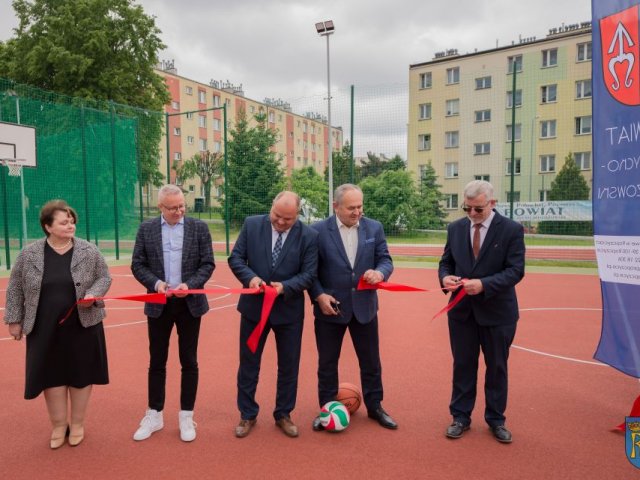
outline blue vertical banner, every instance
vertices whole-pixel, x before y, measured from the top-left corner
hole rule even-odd
[[[594,357],[631,376],[640,377],[640,35],[640,2],[627,0],[592,0],[592,74],[593,108],[593,208],[594,236],[602,294],[603,310],[601,338]]]

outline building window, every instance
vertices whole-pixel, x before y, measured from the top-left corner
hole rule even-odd
[[[199,125],[199,127],[206,128],[206,117],[202,115],[199,115],[198,121]]]
[[[553,103],[557,101],[557,87],[556,83],[551,85],[541,86],[541,92],[542,96],[541,101],[543,103]]]
[[[484,77],[476,78],[475,81],[476,89],[486,89],[491,88],[491,76],[486,76]]]
[[[578,152],[574,154],[574,159],[576,164],[580,170],[591,170],[591,152]]]
[[[539,201],[544,202],[548,200],[549,194],[549,190],[539,190]]]
[[[189,185],[189,191],[191,192],[195,192],[195,185]]]
[[[520,191],[515,191],[511,192],[509,191],[507,192],[506,193],[506,201],[510,203],[511,202],[520,202]]]
[[[445,178],[457,178],[459,173],[458,172],[458,163],[456,162],[453,162],[449,163],[445,163]]]
[[[420,74],[420,89],[424,89],[431,88],[432,86],[432,74],[431,72],[428,72]]]
[[[521,141],[521,124],[515,124],[515,141]],[[512,140],[512,125],[508,125],[506,126],[507,136],[507,142],[511,142]]]
[[[216,95],[214,95],[213,98],[213,106],[215,107],[219,107],[220,105],[220,96]]]
[[[185,93],[188,95],[192,95],[193,93],[193,88],[190,86],[185,86]]]
[[[591,134],[592,128],[592,116],[588,115],[590,116],[576,117],[575,122],[575,131],[576,135]]]
[[[457,209],[458,207],[458,194],[445,194],[445,209]]]
[[[180,106],[179,102],[175,101],[172,101],[171,104],[172,109],[177,110],[179,110]]]
[[[459,146],[459,132],[457,131],[448,131],[450,132],[445,132],[445,148],[458,148]]]
[[[219,119],[214,118],[213,121],[213,130],[216,131],[220,131],[221,127],[221,120]]]
[[[588,98],[592,98],[592,89],[591,80],[582,80],[576,82],[576,99]]]
[[[303,123],[303,133],[307,133],[307,123]]]
[[[521,171],[521,158],[514,158],[514,175],[520,175]],[[511,165],[512,163],[510,158],[506,160],[506,167],[505,171],[506,175],[511,175]]]
[[[577,61],[579,62],[586,61],[590,61],[592,58],[592,42],[581,43],[577,44]]]
[[[474,146],[474,155],[483,155],[490,154],[490,142],[485,142],[483,143],[475,143]]]
[[[518,107],[522,105],[522,90],[516,90],[515,97],[515,106]],[[507,91],[507,108],[512,108],[513,104],[512,102],[513,98],[513,96],[512,91]]]
[[[194,115],[194,113],[192,112],[186,112],[186,119],[191,120],[193,119]]]
[[[181,154],[181,152],[174,152],[174,160],[176,161],[180,161],[182,159]]]
[[[459,99],[452,99],[446,101],[446,116],[454,116],[459,115]]]
[[[176,136],[180,136],[181,134],[181,129],[178,127],[174,127],[173,130],[173,134]]]
[[[556,120],[549,120],[540,122],[541,128],[540,138],[556,138]]]
[[[540,155],[540,172],[542,173],[555,172],[555,155]]]
[[[515,56],[509,56],[507,60],[508,60],[508,73],[513,73],[514,63],[516,68],[516,72],[521,72],[523,68],[523,60],[522,55],[517,55]]]
[[[419,105],[419,119],[421,120],[430,119],[431,117],[431,103],[425,103]]]
[[[194,137],[192,136],[187,136],[187,143],[191,145],[194,143]]]
[[[221,150],[221,142],[217,141],[215,141],[213,145],[213,151],[216,152],[220,152]]]
[[[458,84],[460,80],[460,68],[458,67],[454,67],[446,70],[447,78],[447,85],[454,84]]]
[[[431,135],[429,134],[420,134],[418,140],[418,150],[424,151],[425,150],[429,150],[431,149],[431,145],[430,143],[431,139]]]
[[[542,52],[542,67],[544,68],[548,67],[557,66],[557,48],[552,49],[544,50]]]
[[[225,98],[225,103],[229,108],[231,105],[231,99],[227,98],[226,100]]]
[[[474,175],[474,180],[480,180],[489,182],[490,180],[490,175],[488,174],[482,174],[478,175]]]
[[[270,111],[268,117],[269,124],[270,123],[275,123],[275,113],[272,111]]]
[[[249,112],[251,113],[255,113],[255,108],[252,104],[249,108]]]
[[[483,122],[490,121],[491,119],[491,110],[488,109],[486,110],[475,111],[475,122]]]
[[[207,139],[201,139],[203,138],[199,139],[199,145],[200,151],[206,151],[207,149]]]
[[[198,99],[200,104],[206,104],[206,92],[202,90],[197,91],[199,95]]]
[[[419,178],[422,180],[424,180],[426,176],[427,172],[427,169],[428,165],[426,165],[422,164],[418,166],[419,170]]]

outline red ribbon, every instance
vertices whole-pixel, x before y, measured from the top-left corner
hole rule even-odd
[[[640,396],[638,396],[634,402],[630,413],[628,416],[631,417],[636,417],[640,416]],[[623,422],[623,423],[615,427],[614,426],[614,430],[619,430],[624,432],[626,429],[625,422]]]
[[[378,289],[390,291],[400,291],[407,292],[420,291],[424,292],[443,291],[449,290],[445,288],[433,289],[425,289],[396,283],[386,282],[379,282],[375,284],[371,284],[366,282],[363,277],[361,277],[356,290],[376,290]],[[450,302],[433,316],[432,320],[444,313],[448,312],[459,303],[466,294],[465,288],[460,288],[460,289],[451,302]],[[463,279],[461,281],[463,282],[467,279]]]
[[[252,353],[255,353],[260,338],[264,330],[267,321],[276,298],[278,294],[276,288],[268,285],[264,285],[260,288],[246,288],[228,289],[224,288],[206,289],[169,290],[165,293],[156,293],[133,295],[110,297],[94,297],[90,300],[126,300],[159,304],[167,304],[167,294],[209,294],[216,293],[239,294],[259,294],[264,292],[265,296],[263,302],[260,321],[247,340],[247,344]],[[59,322],[60,325],[69,317],[78,304],[82,302],[82,299],[75,302],[66,314]]]

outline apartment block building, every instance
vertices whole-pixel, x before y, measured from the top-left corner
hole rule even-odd
[[[155,71],[164,78],[172,99],[165,107],[169,123],[169,163],[185,161],[201,151],[224,152],[224,122],[222,106],[226,104],[227,140],[232,140],[230,133],[240,112],[244,111],[251,126],[256,124],[254,114],[266,114],[268,127],[277,131],[277,142],[273,149],[286,175],[290,175],[293,170],[310,166],[323,176],[328,162],[329,130],[326,117],[316,113],[296,114],[285,101],[278,99],[266,99],[262,102],[246,98],[241,85],[233,85],[228,82],[212,81],[206,84],[179,76],[172,62],[165,62]],[[194,198],[204,196],[199,178],[186,180],[182,188],[190,193],[186,197],[189,205],[193,205]],[[334,126],[331,130],[332,148],[336,151],[342,150],[343,138],[342,128]],[[160,171],[167,175],[167,164],[166,160],[167,142],[162,138]],[[170,171],[171,181],[175,182],[175,171]],[[212,192],[212,199],[222,191],[218,185],[218,192]]]
[[[513,200],[524,202],[546,201],[552,181],[563,166],[568,153],[572,154],[588,184],[592,183],[591,53],[591,22],[552,28],[544,39],[526,38],[507,46],[464,54],[451,50],[437,53],[431,61],[410,65],[409,121],[408,126],[408,167],[419,179],[429,162],[434,168],[446,199],[445,204],[450,220],[461,217],[462,191],[465,184],[474,179],[488,180],[494,185],[498,201],[507,202],[511,200],[512,134],[515,139]],[[515,71],[515,123],[512,119],[514,67]]]

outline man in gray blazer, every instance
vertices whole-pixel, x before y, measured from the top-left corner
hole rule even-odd
[[[255,354],[248,349],[247,340],[260,320],[263,295],[241,295],[237,309],[241,313],[240,334],[240,363],[237,379],[238,394],[237,403],[241,418],[234,434],[239,438],[247,436],[256,422],[259,406],[255,399],[263,350],[269,331],[274,330],[278,360],[277,394],[273,416],[278,427],[289,437],[298,437],[298,429],[289,416],[295,407],[304,315],[304,290],[309,288],[316,277],[317,263],[317,233],[297,219],[301,201],[295,193],[285,191],[276,196],[269,214],[247,217],[228,261],[230,268],[244,287],[255,288],[265,284],[275,287],[278,293]]]
[[[163,411],[165,400],[166,366],[171,332],[175,323],[178,336],[179,356],[182,369],[179,421],[181,440],[192,441],[196,436],[193,414],[198,382],[197,349],[201,318],[209,309],[206,295],[189,295],[166,292],[170,290],[202,289],[211,276],[215,267],[211,237],[207,225],[199,220],[185,217],[185,200],[181,189],[174,185],[164,185],[158,193],[158,207],[162,212],[161,216],[144,222],[139,227],[132,257],[132,270],[134,277],[150,292],[166,293],[168,298],[166,305],[145,303],[145,313],[148,317],[148,328],[150,359],[148,375],[148,408],[133,439],[142,440],[149,438],[152,433],[163,428]]]
[[[389,254],[382,225],[377,221],[363,217],[363,195],[360,188],[351,184],[344,184],[335,189],[334,206],[335,215],[311,226],[319,233],[318,242],[319,246],[318,277],[309,292],[314,304],[316,343],[319,357],[318,374],[318,390],[320,406],[335,399],[338,389],[338,363],[344,334],[348,328],[359,362],[364,401],[369,416],[385,428],[396,429],[398,425],[382,407],[383,392],[379,351],[378,322],[378,299],[376,290],[356,290],[361,276],[369,285],[388,280],[393,270],[392,260]],[[313,430],[322,430],[319,416],[313,420]]]

